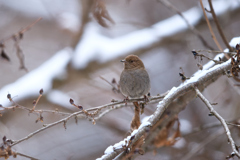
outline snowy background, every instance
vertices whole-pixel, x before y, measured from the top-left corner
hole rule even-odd
[[[190,52],[194,49],[206,49],[199,40],[188,28],[186,24],[178,15],[155,0],[113,0],[105,0],[106,8],[115,23],[106,28],[98,24],[90,13],[90,22],[86,24],[82,38],[77,40],[80,31],[82,14],[81,10],[83,6],[80,0],[65,1],[61,0],[34,0],[9,1],[0,0],[0,40],[17,32],[40,17],[44,18],[24,34],[24,38],[20,43],[25,56],[25,64],[29,71],[19,70],[19,61],[12,41],[5,42],[5,49],[10,59],[10,63],[0,58],[0,104],[5,107],[13,105],[6,99],[9,92],[15,101],[24,106],[31,108],[33,100],[37,98],[39,89],[43,88],[44,94],[36,109],[53,109],[57,108],[61,111],[70,112],[77,110],[69,104],[69,98],[73,98],[77,104],[82,105],[85,109],[109,103],[113,99],[123,99],[122,95],[113,93],[110,85],[98,77],[101,76],[110,81],[114,78],[118,81],[123,66],[119,61],[129,54],[138,54],[143,61],[149,73],[151,80],[151,95],[163,93],[174,86],[178,86],[181,82],[179,75],[181,66],[186,76],[190,76],[198,70],[197,62]],[[73,119],[67,122],[67,130],[65,131],[62,125],[55,126],[14,147],[17,151],[39,159],[94,159],[101,156],[106,148],[124,138],[128,132],[134,109],[125,108],[115,111],[105,116],[95,125],[86,120],[80,120],[76,126]],[[44,114],[44,122],[35,123],[36,116],[21,110],[4,112],[0,120],[0,137],[6,136],[11,139],[17,140],[40,128],[42,124],[53,122],[63,117],[59,115]],[[225,118],[232,119],[240,113],[236,107],[239,101],[236,97],[236,88],[230,88],[233,84],[225,78],[221,78],[217,82],[210,86],[204,93],[209,100],[218,103],[218,110]],[[219,18],[220,23],[228,40],[240,35],[239,28],[240,0],[219,0],[212,3]],[[171,0],[170,2],[177,7],[191,24],[197,28],[209,44],[217,50],[206,25],[199,2],[190,0]],[[207,116],[208,111],[199,100],[194,100],[179,116],[181,123],[181,129],[183,133],[191,132],[191,128],[216,121],[216,119]],[[180,157],[187,153],[190,148],[215,130],[211,129],[206,132],[200,132],[201,136],[196,134],[180,141],[179,147],[159,148],[156,157],[150,152],[138,158],[143,160],[147,157],[169,159]],[[231,149],[226,147],[225,141],[220,139],[215,143],[210,143],[207,149],[196,155],[195,159],[222,159]],[[145,110],[143,117],[149,115],[154,112],[156,105],[149,105]],[[218,34],[216,34],[222,47],[225,48]],[[214,154],[207,153],[209,148],[213,150]],[[215,33],[218,33],[213,22],[212,22]],[[214,57],[214,54],[206,53],[210,57]]]

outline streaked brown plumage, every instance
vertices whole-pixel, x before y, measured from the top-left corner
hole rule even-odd
[[[120,62],[124,62],[124,69],[121,74],[120,79],[120,90],[123,95],[130,98],[139,98],[147,94],[150,90],[150,81],[149,76],[147,72],[143,63],[139,57],[135,55],[130,55]]]

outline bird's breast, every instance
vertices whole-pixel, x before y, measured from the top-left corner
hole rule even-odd
[[[150,88],[150,81],[149,76],[146,70],[144,69],[138,69],[134,70],[123,70],[120,77],[120,89],[123,95],[132,98],[137,98],[141,97],[149,92]]]

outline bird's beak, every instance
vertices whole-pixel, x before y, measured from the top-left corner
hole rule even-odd
[[[125,62],[125,60],[121,60],[120,62]]]

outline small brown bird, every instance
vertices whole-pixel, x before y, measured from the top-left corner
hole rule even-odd
[[[124,62],[124,69],[121,74],[120,79],[120,90],[123,95],[130,98],[139,98],[146,95],[150,90],[150,81],[148,73],[145,68],[144,64],[143,63],[139,57],[135,55],[130,55],[120,62]]]

